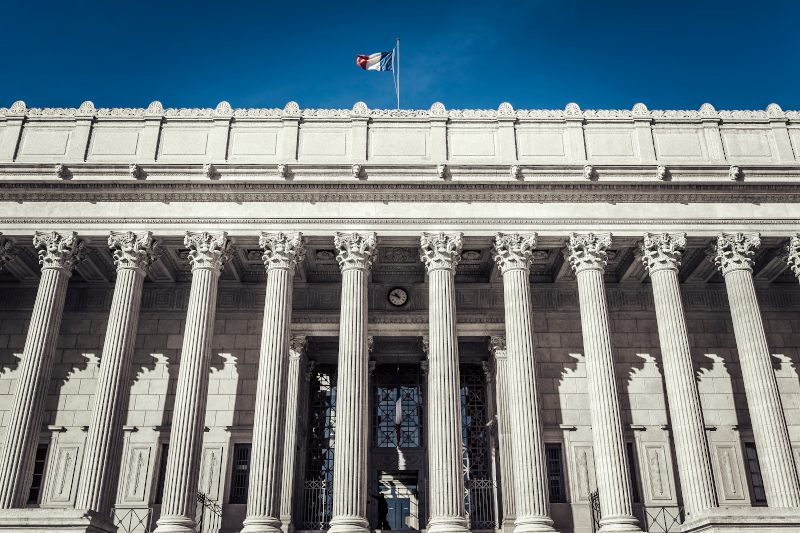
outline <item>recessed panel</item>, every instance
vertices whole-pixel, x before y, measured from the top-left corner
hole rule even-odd
[[[771,157],[772,155],[769,140],[766,133],[755,132],[751,133],[731,132],[724,132],[723,137],[727,154],[732,157]]]
[[[427,155],[426,144],[426,135],[423,133],[414,133],[385,131],[387,132],[374,132],[371,136],[370,151],[372,156],[423,156]]]
[[[519,148],[520,156],[564,156],[565,154],[563,133],[519,133]]]
[[[456,156],[494,156],[496,152],[495,149],[495,139],[493,133],[452,133],[450,136],[450,143],[451,155]]]
[[[139,135],[138,131],[113,130],[109,129],[97,129],[93,134],[90,153],[94,155],[135,155],[136,153]]]
[[[207,148],[208,132],[183,130],[165,130],[162,137],[162,155],[205,155]]]
[[[276,155],[277,134],[273,132],[233,132],[231,142],[231,155],[237,155],[241,156],[252,155]]]
[[[657,132],[654,134],[657,152],[659,157],[691,157],[695,158],[703,156],[699,135],[695,133],[663,133]]]
[[[318,132],[301,132],[302,155],[329,156],[343,156],[347,154],[346,133],[342,131],[326,133]]]
[[[627,133],[611,133],[599,132],[597,133],[586,133],[588,155],[593,156],[633,156],[634,154],[631,135]]]
[[[69,139],[70,131],[63,130],[59,131],[27,131],[24,136],[21,152],[24,155],[65,155]]]

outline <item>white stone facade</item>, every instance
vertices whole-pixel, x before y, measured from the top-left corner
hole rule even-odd
[[[21,101],[0,111],[0,528],[20,532],[24,524],[44,530],[113,531],[113,522],[136,515],[159,532],[191,531],[202,518],[202,531],[307,531],[315,371],[337,369],[335,435],[326,435],[334,473],[318,494],[333,491],[318,526],[345,533],[382,529],[375,494],[387,487],[395,506],[411,501],[403,529],[590,533],[593,501],[599,502],[602,532],[647,531],[658,516],[678,517],[685,531],[800,531],[800,285],[800,113],[771,105],[764,111],[655,111],[637,103],[632,110],[515,110],[505,102],[496,110],[370,110],[361,101],[350,110],[301,109],[292,101],[282,109],[233,109],[224,101],[213,109],[96,109],[90,101],[75,109],[29,109]],[[420,428],[413,443],[387,447],[377,442],[379,376],[404,367],[416,377]],[[484,443],[485,475],[472,478],[461,446],[471,439]],[[464,428],[470,386],[484,397],[480,424]],[[481,385],[465,385],[461,375],[471,364]],[[198,514],[198,492],[211,506]]]

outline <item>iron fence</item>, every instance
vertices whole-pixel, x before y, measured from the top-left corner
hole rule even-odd
[[[599,497],[599,490],[591,491],[589,495],[590,503],[590,509],[592,521],[592,529],[593,533],[596,533],[600,528],[601,511]]]
[[[643,507],[641,524],[644,530],[648,533],[672,533],[681,531],[681,527],[685,520],[685,512],[683,506],[666,506],[664,507]]]
[[[217,526],[222,514],[222,507],[217,501],[210,498],[202,492],[198,492],[196,497],[198,505],[197,505],[195,518],[197,531],[202,533],[205,525],[207,532]]]
[[[466,482],[466,510],[471,530],[492,530],[499,529],[499,523],[496,519],[495,506],[495,501],[496,481],[489,479],[473,479]]]
[[[152,515],[152,508],[134,508],[122,509],[114,508],[112,512],[114,525],[118,528],[118,533],[150,533],[150,522]]]
[[[303,482],[302,491],[302,510],[301,529],[306,530],[329,530],[332,514],[333,494],[328,481],[324,480],[307,480]]]

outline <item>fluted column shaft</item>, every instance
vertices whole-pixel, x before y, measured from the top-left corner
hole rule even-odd
[[[280,496],[284,439],[284,423],[286,419],[286,398],[290,328],[293,271],[286,269],[269,269],[266,294],[254,422],[247,511],[243,533],[266,532],[280,532]]]
[[[745,390],[767,500],[769,507],[800,507],[800,484],[792,453],[792,449],[773,366],[750,270],[738,269],[729,271],[724,274]]]
[[[501,461],[501,481],[503,513],[502,522],[503,530],[508,531],[513,530],[516,514],[514,490],[514,464],[510,425],[509,398],[510,394],[509,385],[507,352],[503,350],[495,350],[495,359],[496,400],[498,405],[498,430]]]
[[[521,267],[503,271],[506,331],[509,371],[509,390],[514,402],[514,409],[509,412],[513,447],[514,475],[514,489],[516,513],[515,529],[516,533],[546,531],[553,531],[553,522],[549,516],[549,495],[541,418],[540,414],[533,335],[533,324],[530,294],[529,271]]]
[[[281,493],[280,514],[283,529],[287,533],[291,533],[295,530],[293,516],[293,504],[297,474],[297,440],[299,407],[302,403],[299,398],[302,390],[304,381],[301,370],[303,363],[303,357],[299,353],[290,355],[288,375],[288,387],[286,397],[286,415],[282,483]]]
[[[702,409],[692,359],[677,273],[677,269],[661,269],[650,273],[652,284],[667,394],[682,493],[687,515],[692,515],[704,509],[718,506],[709,454]]]
[[[10,412],[0,464],[0,508],[6,509],[24,507],[26,503],[36,450],[42,425],[42,418],[52,371],[53,359],[64,307],[67,287],[71,272],[62,268],[43,268],[17,379],[16,390]]]
[[[109,514],[116,496],[122,440],[122,431],[130,387],[129,378],[130,366],[136,335],[145,271],[140,269],[123,269],[118,272],[100,366],[100,373],[94,398],[94,405],[85,448],[78,494],[75,508],[93,510],[105,516]]]

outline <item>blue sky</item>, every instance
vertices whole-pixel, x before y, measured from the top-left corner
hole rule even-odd
[[[75,107],[90,99],[99,107],[145,107],[155,99],[167,107],[212,107],[224,99],[234,107],[282,107],[292,99],[304,107],[351,108],[356,101],[365,101],[370,108],[396,107],[391,73],[361,71],[354,56],[390,50],[400,37],[401,107],[426,109],[439,100],[448,108],[495,108],[505,100],[517,108],[562,108],[572,100],[584,108],[630,108],[639,100],[652,109],[696,109],[706,101],[721,109],[763,109],[772,101],[787,109],[800,109],[800,48],[796,29],[800,6],[798,2],[745,1],[597,2],[572,0],[478,1],[267,2],[168,2],[25,1],[3,5],[3,28],[0,40],[5,59],[0,87],[0,107],[23,99],[29,107]]]

